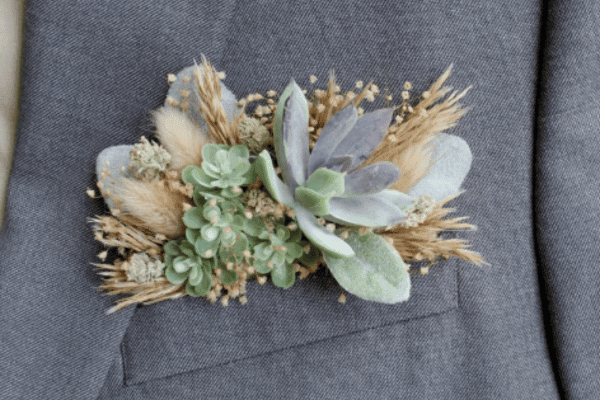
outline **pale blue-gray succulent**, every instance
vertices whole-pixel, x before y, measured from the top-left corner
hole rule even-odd
[[[361,169],[356,169],[380,143],[387,131],[392,117],[393,109],[384,109],[366,114],[359,118],[357,109],[351,105],[334,114],[322,130],[312,152],[309,152],[308,117],[308,105],[300,88],[292,81],[284,91],[278,105],[274,121],[274,138],[277,162],[282,171],[283,182],[277,177],[269,154],[263,151],[258,157],[257,170],[273,197],[280,202],[294,208],[299,226],[307,237],[323,251],[337,257],[345,258],[354,256],[354,250],[344,241],[318,224],[317,216],[343,225],[380,227],[394,225],[406,218],[403,208],[408,206],[415,200],[405,194],[386,189],[399,179],[400,172],[396,166],[389,162],[380,162]]]
[[[381,109],[359,117],[355,106],[351,105],[334,114],[323,128],[313,150],[309,150],[308,124],[309,120],[307,102],[300,88],[293,80],[284,91],[278,104],[273,127],[276,158],[284,180],[278,177],[270,155],[265,151],[259,154],[255,168],[273,198],[295,210],[298,225],[308,239],[321,250],[330,270],[343,288],[364,299],[386,303],[395,303],[407,300],[410,292],[410,279],[405,265],[396,250],[380,236],[369,232],[361,235],[357,229],[346,230],[346,240],[322,226],[317,217],[348,226],[386,227],[402,222],[406,217],[405,210],[415,202],[414,197],[440,187],[433,195],[437,200],[448,191],[457,191],[470,166],[471,156],[467,145],[460,139],[447,135],[441,136],[434,156],[438,163],[410,194],[387,189],[398,180],[401,171],[391,162],[381,162],[357,169],[386,136],[394,109]],[[457,152],[447,155],[448,150]]]

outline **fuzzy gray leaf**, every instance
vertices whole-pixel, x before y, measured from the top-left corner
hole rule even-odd
[[[345,197],[376,193],[386,189],[398,180],[400,176],[400,172],[396,165],[390,162],[385,161],[370,165],[352,172],[345,177]]]
[[[459,191],[460,187],[466,176],[470,168],[472,160],[472,155],[468,144],[462,138],[452,135],[441,133],[432,144],[434,151],[432,155],[432,159],[437,161],[430,169],[427,175],[420,181],[409,191],[409,195],[416,197],[426,194],[430,195],[439,201]]]
[[[105,149],[101,151],[96,160],[96,167],[97,181],[103,184],[104,190],[114,193],[114,187],[117,181],[118,180],[123,177],[131,177],[129,166],[130,160],[130,152],[134,147],[131,145],[117,145]],[[114,207],[114,201],[108,197],[105,197],[105,202],[111,211]],[[123,166],[125,172],[120,172]],[[103,173],[104,168],[109,173]]]
[[[322,166],[331,158],[331,154],[340,143],[352,129],[355,125],[358,117],[357,108],[353,105],[349,105],[332,116],[323,128],[310,156],[309,163],[309,175],[317,169]],[[345,156],[345,154],[340,154],[340,156]]]
[[[399,254],[385,239],[371,232],[362,235],[355,231],[350,233],[347,242],[355,252],[355,256],[345,259],[334,258],[330,254],[324,253],[324,259],[330,271],[341,286],[349,292],[365,300],[389,304],[394,304],[408,300],[411,286],[410,279],[406,266]]]

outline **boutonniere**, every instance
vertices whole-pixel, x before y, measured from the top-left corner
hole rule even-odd
[[[227,305],[231,298],[247,303],[247,282],[252,279],[286,289],[321,268],[327,268],[344,290],[365,300],[394,304],[410,298],[410,262],[427,260],[429,265],[454,256],[476,264],[484,263],[480,255],[469,250],[467,240],[440,237],[443,231],[475,228],[460,218],[447,218],[447,203],[460,193],[460,186],[470,167],[472,155],[465,140],[442,132],[455,125],[465,111],[458,102],[469,91],[453,92],[443,85],[450,73],[450,68],[425,92],[412,101],[412,85],[406,81],[398,101],[387,90],[382,93],[375,84],[358,81],[354,89],[343,92],[332,73],[325,88],[315,89],[316,77],[310,76],[310,90],[302,89],[293,79],[280,94],[273,89],[262,95],[253,93],[238,101],[222,82],[225,74],[217,72],[203,56],[202,63],[167,76],[170,86],[164,106],[152,113],[157,140],[142,138],[138,144],[109,147],[97,156],[97,186],[111,213],[91,218],[95,238],[107,248],[98,255],[104,261],[95,265],[103,278],[100,288],[108,294],[121,295],[109,313],[133,304],[146,304],[187,296],[198,296]],[[378,99],[387,102],[387,107],[367,112],[361,107]],[[94,198],[97,192],[88,188],[88,194]],[[418,269],[424,275],[429,266]]]

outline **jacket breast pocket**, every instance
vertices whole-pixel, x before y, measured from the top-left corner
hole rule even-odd
[[[248,304],[242,305],[236,301],[231,301],[229,306],[223,307],[218,303],[212,305],[202,298],[186,298],[139,307],[133,316],[122,343],[122,351],[125,385],[134,385],[183,373],[198,370],[287,349],[299,347],[331,338],[386,326],[408,320],[446,312],[458,307],[457,261],[449,260],[431,268],[429,275],[412,274],[411,297],[407,302],[393,305],[373,303],[348,295],[345,305],[337,301],[342,291],[333,278],[324,272],[296,283],[292,288],[284,290],[269,284],[259,287],[255,281],[248,284]]]

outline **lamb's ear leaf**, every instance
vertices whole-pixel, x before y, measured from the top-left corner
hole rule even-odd
[[[285,205],[291,205],[293,202],[293,196],[289,189],[279,178],[276,173],[273,164],[270,154],[264,149],[257,157],[252,168],[262,180],[265,186],[273,198],[278,202]]]
[[[324,253],[331,254],[332,257],[346,258],[354,256],[354,252],[350,246],[342,239],[333,233],[328,231],[323,227],[319,225],[316,217],[303,207],[298,204],[294,206],[297,221],[299,227],[310,242]]]
[[[342,287],[349,292],[365,300],[390,304],[406,301],[410,295],[410,278],[406,266],[398,253],[385,239],[371,232],[361,235],[355,230],[350,233],[346,242],[351,246],[355,253],[354,257],[343,259],[334,257],[324,252],[324,259],[331,273]]]
[[[309,140],[308,125],[309,119],[308,104],[300,87],[292,80],[283,93],[278,103],[273,123],[274,143],[278,165],[282,171],[284,182],[292,189],[304,183],[308,176],[309,146]]]
[[[472,155],[468,144],[463,139],[453,135],[445,134],[440,134],[432,143],[434,150],[432,154],[432,160],[438,160],[431,167],[427,175],[418,182],[408,193],[411,197],[418,197],[425,194],[430,195],[437,201],[443,200],[445,198],[458,192],[470,168],[472,160]]]
[[[196,68],[202,69],[201,65],[196,66],[194,65],[181,70],[176,76],[176,80],[172,82],[167,94],[167,99],[165,102],[165,107],[173,107],[173,104],[188,104],[184,112],[195,125],[203,129],[204,132],[208,132],[206,123],[200,113],[199,94],[194,74]],[[230,122],[233,121],[241,109],[235,96],[222,82],[220,82],[221,92],[222,96],[221,103]]]
[[[115,185],[119,179],[132,176],[129,169],[130,157],[130,152],[134,147],[131,145],[119,145],[106,148],[99,153],[96,160],[96,169],[97,181],[103,185],[103,190],[107,190],[113,194]],[[114,207],[114,203],[112,199],[106,196],[104,200],[111,211]],[[109,173],[102,173],[104,169]],[[124,167],[124,172],[120,171]]]

